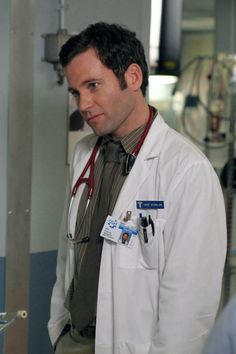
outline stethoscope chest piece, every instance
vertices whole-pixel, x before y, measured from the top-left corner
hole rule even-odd
[[[124,168],[124,174],[127,175],[129,174],[135,162],[136,158],[136,156],[132,154],[127,154],[125,161]]]

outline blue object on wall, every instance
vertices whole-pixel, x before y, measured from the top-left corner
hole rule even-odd
[[[29,354],[53,354],[52,347],[49,338],[47,328],[47,323],[49,319],[50,311],[50,302],[52,290],[56,277],[56,263],[57,251],[50,251],[48,252],[44,252],[31,254],[30,263],[30,293],[29,316]]]

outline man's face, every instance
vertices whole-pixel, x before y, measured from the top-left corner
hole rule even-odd
[[[130,236],[126,233],[125,232],[122,236],[122,239],[125,241],[127,241],[129,237]]]
[[[96,135],[101,136],[107,134],[111,134],[115,137],[120,138],[126,135],[135,128],[135,115],[133,114],[136,102],[134,91],[128,87],[122,90],[119,82],[113,71],[103,65],[97,55],[96,51],[92,47],[86,51],[76,56],[65,68],[65,74],[69,85],[69,89],[77,95],[76,101],[79,109],[85,120],[93,130]]]

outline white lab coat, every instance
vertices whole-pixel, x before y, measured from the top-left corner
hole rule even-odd
[[[155,224],[155,237],[150,232],[148,244],[139,237],[135,237],[131,248],[105,240],[102,253],[98,293],[96,339],[96,354],[200,354],[206,337],[214,322],[220,298],[222,278],[226,249],[226,229],[224,205],[221,189],[217,176],[206,158],[196,147],[166,124],[159,114],[154,121],[131,171],[124,184],[112,215],[122,220],[127,211],[132,211],[132,223],[136,226],[140,210],[136,206],[136,200],[145,200],[164,201],[164,209],[153,210],[149,211]],[[63,308],[67,289],[73,276],[73,246],[66,241],[65,228],[61,236],[57,268],[57,281],[53,290],[49,331],[52,344],[56,340],[69,317],[69,313]],[[87,161],[96,140],[96,137],[87,137],[79,143],[75,152],[72,170],[72,186],[75,183]],[[78,202],[82,192],[82,187],[77,194],[71,215],[71,232],[74,232]]]

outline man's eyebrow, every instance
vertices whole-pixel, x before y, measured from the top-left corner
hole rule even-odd
[[[92,77],[88,79],[83,81],[82,83],[82,87],[84,85],[86,85],[93,82],[98,82],[99,80],[99,82],[103,80],[100,78],[92,78]]]
[[[89,78],[91,79],[84,80],[81,84],[81,86],[85,86],[90,83],[95,82],[102,82],[102,79],[100,78]],[[80,94],[78,90],[73,88],[74,87],[68,87],[68,91],[73,95],[78,95]]]

